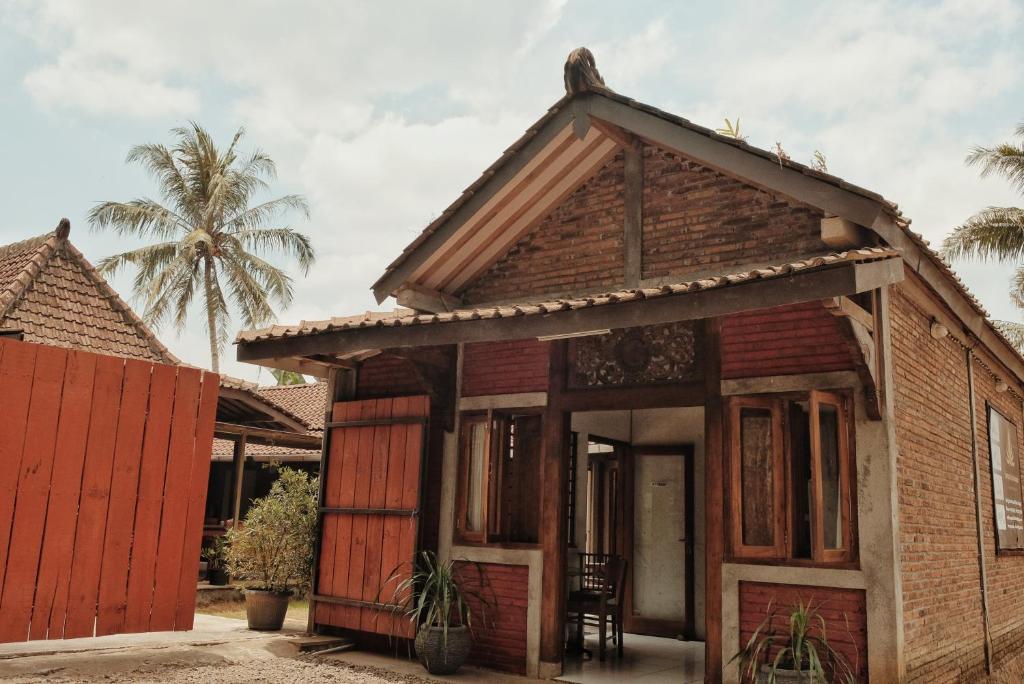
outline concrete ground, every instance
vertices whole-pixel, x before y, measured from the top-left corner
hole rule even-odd
[[[466,668],[454,677],[437,678],[429,677],[417,662],[376,654],[354,651],[333,655],[299,655],[295,641],[302,633],[300,629],[288,629],[272,633],[249,631],[244,620],[197,614],[193,631],[122,635],[61,641],[47,641],[0,645],[0,681],[18,683],[41,682],[54,683],[77,682],[169,682],[173,684],[222,682],[242,684],[286,682],[290,684],[350,683],[355,684],[425,684],[439,681],[508,683],[524,681],[520,678]]]

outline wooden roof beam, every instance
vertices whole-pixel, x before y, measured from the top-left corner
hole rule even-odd
[[[612,329],[699,319],[865,292],[903,280],[902,259],[893,258],[873,262],[840,264],[831,267],[795,273],[784,277],[748,281],[733,285],[677,295],[568,310],[546,314],[404,326],[381,326],[333,331],[310,335],[238,343],[237,352],[238,361],[257,361],[261,359],[343,353],[359,349],[429,346],[467,342],[533,338],[591,330]]]
[[[243,437],[250,443],[306,449],[320,449],[322,442],[321,436],[317,435],[304,433],[300,434],[262,428],[251,427],[218,421],[215,425],[215,437],[235,441]]]

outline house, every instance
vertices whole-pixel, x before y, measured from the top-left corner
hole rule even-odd
[[[173,365],[182,365],[70,241],[70,224],[65,218],[53,232],[0,247],[0,334],[15,335],[27,341]],[[224,521],[238,519],[248,506],[249,497],[266,493],[274,476],[259,465],[270,460],[304,463],[307,470],[320,458],[323,389],[317,385],[297,386],[286,393],[222,375],[218,400],[217,425],[206,517],[208,534],[221,532]],[[245,465],[248,478],[233,477]],[[317,410],[309,411],[310,404],[317,404]]]
[[[391,296],[412,312],[342,317],[242,332],[236,340],[239,360],[329,376],[320,549],[310,622],[321,632],[342,629],[360,637],[403,630],[375,603],[390,567],[425,547],[456,561],[497,597],[494,623],[477,627],[474,658],[491,666],[551,678],[569,666],[564,654],[567,587],[579,552],[613,552],[628,560],[625,649],[635,634],[680,636],[702,642],[705,681],[737,681],[730,659],[767,610],[810,600],[822,610],[834,646],[847,655],[862,681],[971,681],[1011,664],[1024,653],[1024,534],[1020,465],[1024,359],[991,324],[981,306],[893,204],[878,194],[617,94],[604,85],[585,51],[576,51],[566,66],[566,94],[407,247],[371,287],[380,302]]]

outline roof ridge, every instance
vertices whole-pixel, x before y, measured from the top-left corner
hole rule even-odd
[[[35,253],[27,257],[25,265],[17,275],[0,290],[0,319],[6,316],[10,310],[24,295],[53,255],[57,246],[57,239],[53,231],[45,234],[0,247],[0,257],[7,257],[20,252],[29,252],[34,250]]]

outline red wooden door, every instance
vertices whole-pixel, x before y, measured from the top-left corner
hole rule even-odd
[[[191,368],[175,367],[0,338],[0,519],[8,523],[0,526],[0,642],[81,637],[129,632],[191,629],[194,609],[198,558],[218,392],[218,376]]]
[[[413,634],[408,621],[392,609],[405,598],[394,594],[398,584],[409,575],[418,545],[421,476],[426,445],[429,402],[427,396],[415,396],[334,403],[327,439],[326,459],[321,471],[324,479],[321,509],[322,520],[318,570],[314,592],[314,620],[316,624],[410,638]]]

